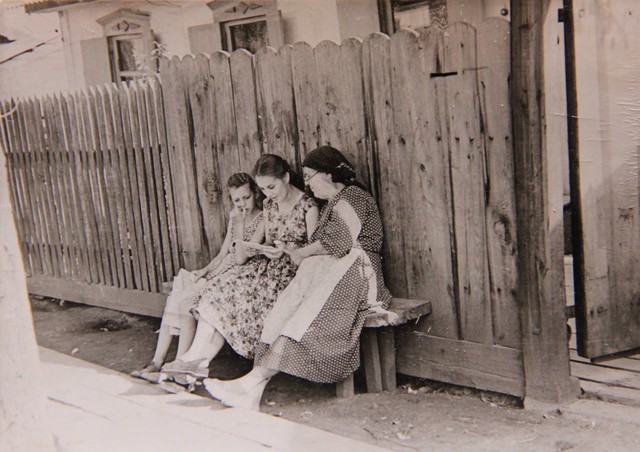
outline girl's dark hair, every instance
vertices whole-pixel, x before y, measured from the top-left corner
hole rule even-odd
[[[288,162],[280,156],[273,154],[263,154],[256,163],[253,170],[254,177],[259,176],[267,176],[282,179],[289,173],[289,183],[299,189],[304,191],[304,182],[302,178],[298,173],[294,172]]]
[[[331,146],[325,145],[316,148],[309,153],[303,161],[302,166],[324,173],[332,175],[332,182],[342,183],[347,186],[354,185],[365,190],[367,190],[363,184],[356,180],[356,175],[355,170],[351,164],[341,152]]]
[[[253,193],[256,205],[260,210],[263,208],[263,201],[265,197],[264,195],[257,185],[255,181],[249,174],[243,172],[235,173],[230,176],[227,182],[227,188],[237,188],[241,187],[245,185],[249,185],[251,192]]]

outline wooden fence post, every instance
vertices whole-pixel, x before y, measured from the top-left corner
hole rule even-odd
[[[0,411],[2,415],[0,450],[54,450],[53,438],[46,417],[45,403],[46,399],[40,367],[32,320],[27,297],[26,281],[11,208],[6,174],[6,162],[4,154],[0,150],[0,241],[0,357]]]
[[[566,334],[565,303],[563,283],[563,245],[562,224],[549,221],[553,214],[549,200],[554,181],[550,180],[545,141],[544,81],[543,74],[543,35],[545,18],[549,9],[550,0],[520,0],[511,2],[511,41],[512,107],[518,248],[518,302],[520,310],[525,378],[525,404],[534,402],[563,403],[575,398],[576,383],[571,378]]]

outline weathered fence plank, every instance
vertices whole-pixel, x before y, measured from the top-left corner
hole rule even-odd
[[[92,264],[92,282],[96,284],[102,283],[106,280],[103,262],[103,254],[102,243],[98,227],[98,222],[95,213],[95,199],[98,191],[95,186],[95,176],[92,172],[91,163],[93,157],[90,134],[86,123],[87,117],[86,110],[87,106],[85,93],[77,92],[69,98],[73,101],[74,123],[77,128],[74,134],[78,146],[76,151],[79,164],[78,182],[82,188],[84,204],[83,209],[89,225],[89,233],[88,237],[89,253]]]
[[[297,151],[298,142],[293,85],[291,66],[291,46],[285,46],[276,51],[272,48],[266,47],[259,49],[255,56],[256,80],[258,88],[258,109],[263,142],[263,152],[277,154],[285,158],[295,168],[299,163],[299,157]]]
[[[28,148],[25,130],[27,126],[27,120],[25,116],[25,101],[20,101],[17,106],[16,115],[18,119],[15,124],[14,135],[15,137],[24,175],[25,187],[31,202],[32,212],[34,219],[35,244],[42,260],[42,269],[44,274],[53,275],[53,270],[52,257],[50,253],[50,247],[45,244],[45,229],[44,229],[39,186],[36,184],[38,167],[35,159],[30,153]]]
[[[149,79],[151,100],[154,106],[154,127],[158,137],[159,155],[163,178],[163,185],[165,192],[164,201],[166,205],[167,225],[170,246],[166,247],[166,251],[171,253],[169,259],[171,262],[172,266],[167,263],[167,268],[173,268],[167,273],[167,278],[170,278],[177,273],[180,266],[180,256],[178,246],[178,237],[174,203],[173,186],[173,172],[170,165],[167,136],[167,130],[164,113],[163,102],[163,96],[159,78],[157,76]]]
[[[30,240],[32,234],[30,224],[31,217],[26,211],[27,205],[18,168],[19,164],[16,155],[10,133],[11,119],[15,111],[13,102],[7,101],[0,102],[0,136],[7,166],[8,180],[10,188],[10,197],[12,204],[12,211],[22,251],[25,268],[27,274],[33,273],[34,257],[34,250]]]
[[[91,189],[91,193],[93,196],[93,213],[96,219],[96,223],[98,231],[101,255],[102,260],[101,265],[103,272],[103,283],[113,285],[113,260],[108,238],[109,236],[107,226],[105,219],[104,205],[106,201],[105,189],[103,181],[104,177],[101,155],[99,148],[99,140],[96,129],[95,123],[96,119],[94,111],[96,107],[94,92],[90,91],[84,95],[83,110],[83,120],[87,142],[88,157],[92,184]]]
[[[90,89],[88,97],[89,105],[88,111],[90,118],[89,124],[91,131],[93,151],[95,157],[92,168],[93,172],[96,176],[99,196],[99,211],[97,211],[100,234],[104,239],[103,249],[108,260],[103,263],[105,270],[108,285],[118,286],[118,280],[117,269],[115,261],[115,248],[112,230],[110,208],[112,201],[107,193],[108,189],[105,173],[107,169],[104,156],[106,152],[99,128],[99,123],[102,118],[98,111],[100,107],[98,100],[99,96],[94,89]]]
[[[164,109],[167,127],[169,157],[172,170],[173,190],[175,203],[177,227],[179,233],[179,249],[181,253],[181,265],[189,269],[194,269],[204,266],[205,260],[202,252],[206,245],[206,239],[203,235],[201,211],[198,207],[198,198],[195,185],[191,181],[197,180],[193,162],[187,101],[182,74],[179,69],[179,61],[176,57],[171,61],[163,57],[160,61],[160,72],[163,85],[163,97]]]
[[[509,60],[510,56],[509,23],[505,19],[488,19],[477,27],[478,72],[480,87],[479,97],[484,130],[483,139],[487,171],[488,185],[485,214],[490,282],[494,343],[509,347],[520,348],[521,342],[517,303],[515,297],[517,286],[515,206],[510,108],[509,103]]]
[[[132,288],[134,284],[131,267],[130,250],[130,244],[127,223],[127,215],[125,187],[122,172],[120,141],[118,136],[116,123],[120,121],[120,116],[117,112],[118,106],[118,99],[114,94],[112,86],[106,85],[103,97],[105,104],[106,132],[106,136],[110,151],[110,161],[109,168],[111,185],[109,190],[115,192],[115,211],[117,224],[119,251],[117,255],[118,262],[122,263],[123,271],[123,278],[120,283],[121,287]]]
[[[302,161],[307,153],[317,147],[320,143],[320,99],[314,50],[311,46],[303,42],[299,42],[292,47],[291,56],[292,77],[296,111],[296,121],[298,129],[298,147],[300,158]]]
[[[69,121],[65,128],[67,152],[68,159],[71,165],[71,177],[72,183],[77,189],[75,196],[76,203],[75,208],[80,222],[83,226],[83,231],[79,233],[82,241],[82,245],[85,249],[85,259],[87,266],[84,283],[99,283],[99,277],[98,263],[99,257],[99,250],[95,248],[99,242],[97,238],[97,229],[91,203],[90,183],[89,176],[88,155],[83,135],[83,128],[80,107],[77,96],[69,95],[62,98],[62,106]]]
[[[320,141],[340,149],[355,167],[358,179],[367,186],[371,186],[369,174],[369,158],[366,151],[363,88],[362,76],[361,43],[356,37],[344,41],[340,47],[329,41],[324,42],[314,49],[315,64],[318,77],[320,108]]]
[[[162,274],[163,268],[159,219],[158,214],[157,190],[155,184],[155,178],[153,172],[153,165],[151,153],[150,142],[148,134],[148,124],[146,108],[146,104],[142,85],[136,83],[132,83],[133,91],[135,95],[136,108],[138,115],[138,135],[140,138],[140,150],[143,163],[144,176],[144,180],[146,184],[148,203],[148,209],[146,213],[150,227],[146,239],[149,245],[149,249],[147,253],[149,270],[150,290],[157,293],[161,288],[161,282],[159,276]]]
[[[405,259],[404,230],[400,208],[402,195],[400,191],[402,176],[398,165],[388,164],[396,159],[392,142],[395,127],[393,113],[392,84],[390,53],[390,38],[382,34],[369,35],[363,44],[363,70],[365,107],[367,114],[374,167],[375,176],[372,187],[376,187],[377,199],[383,223],[384,237],[383,255],[385,280],[390,290],[397,296],[407,296],[407,277],[404,264]]]
[[[230,69],[237,134],[238,154],[240,165],[240,170],[248,173],[252,170],[251,166],[261,155],[262,144],[258,118],[256,86],[253,55],[244,49],[240,49],[233,52],[230,57]]]
[[[443,79],[446,92],[453,196],[457,272],[460,333],[462,339],[488,344],[493,343],[492,322],[487,260],[485,221],[485,194],[487,186],[478,100],[478,90],[475,30],[469,24],[457,23],[448,27],[448,32],[444,36],[444,59],[443,72],[456,74]]]
[[[135,173],[135,150],[132,145],[132,125],[130,121],[130,109],[129,100],[125,92],[124,84],[120,87],[112,87],[112,99],[114,123],[114,136],[119,163],[118,167],[122,184],[125,218],[127,233],[126,239],[125,258],[131,263],[131,272],[129,283],[127,287],[141,289],[143,285],[142,279],[146,277],[146,268],[141,271],[141,250],[144,254],[143,244],[140,235],[143,231],[140,218],[140,197],[137,187],[137,179]]]
[[[235,124],[231,124],[232,118],[227,117],[234,112],[224,111],[224,107],[216,107],[218,84],[223,85],[228,78],[228,66],[226,72],[222,66],[226,66],[226,55],[217,55],[220,60],[216,64],[203,55],[198,55],[195,59],[189,56],[182,60],[182,68],[187,84],[191,115],[193,122],[193,137],[196,177],[195,184],[202,216],[207,248],[203,250],[206,260],[210,260],[214,251],[220,247],[224,238],[225,225],[224,216],[220,214],[220,210],[224,210],[223,204],[222,185],[218,163],[215,155],[218,150],[223,153],[234,153],[231,149],[235,144],[225,141],[230,134],[219,129],[218,113],[228,118],[226,124],[235,130]],[[221,93],[221,100],[226,97]],[[225,138],[218,138],[221,133]],[[224,105],[228,109],[230,105]],[[231,100],[226,98],[227,103]]]
[[[405,256],[404,263],[407,276],[407,297],[435,300],[431,316],[422,321],[420,329],[434,335],[453,338],[458,338],[458,322],[456,311],[452,223],[452,205],[446,118],[442,96],[443,86],[431,74],[437,72],[439,63],[442,59],[442,36],[435,32],[424,33],[419,37],[410,31],[400,31],[391,38],[392,91],[395,134],[392,140],[393,158],[389,164],[396,165],[402,179],[395,182],[401,194],[400,215],[403,221]]]
[[[152,207],[150,203],[150,191],[147,186],[148,183],[145,165],[145,158],[141,133],[142,127],[140,123],[140,116],[136,91],[134,86],[124,87],[128,97],[129,113],[129,118],[132,132],[131,136],[132,142],[133,157],[135,162],[136,178],[138,184],[137,189],[140,205],[140,217],[141,227],[137,232],[137,236],[138,244],[143,247],[140,250],[141,267],[143,270],[143,290],[152,291],[154,286],[153,279],[154,263],[153,254],[154,246],[152,236],[152,229],[150,217],[150,211]]]
[[[87,269],[83,255],[79,233],[82,229],[78,220],[74,197],[74,189],[69,176],[72,167],[66,158],[65,124],[68,124],[68,120],[61,108],[60,97],[57,95],[52,98],[48,98],[43,106],[45,123],[50,139],[50,146],[47,150],[48,164],[48,169],[51,179],[51,189],[54,196],[53,200],[54,208],[58,215],[58,221],[52,222],[55,226],[61,239],[62,260],[66,274],[73,279],[84,279]]]
[[[118,287],[127,287],[127,274],[124,256],[125,247],[121,238],[126,234],[126,227],[123,220],[123,197],[121,183],[121,178],[118,172],[119,165],[117,152],[113,138],[113,121],[111,103],[111,91],[109,86],[97,88],[97,97],[99,108],[98,123],[101,143],[101,147],[104,151],[105,171],[106,169],[107,196],[110,202],[109,210],[114,247],[114,256],[117,272]]]
[[[122,113],[124,146],[126,150],[127,170],[124,175],[128,175],[128,183],[131,193],[134,229],[131,233],[136,243],[132,252],[134,272],[134,279],[137,274],[136,287],[141,290],[149,290],[148,263],[146,258],[145,227],[143,220],[146,198],[140,194],[141,186],[144,190],[143,182],[140,182],[141,175],[140,155],[134,144],[134,136],[137,131],[135,122],[133,117],[134,111],[132,103],[132,97],[129,88],[126,84],[122,84],[120,90],[121,105],[124,107]]]
[[[57,94],[54,98],[54,110],[60,132],[60,150],[57,156],[58,171],[62,174],[63,187],[59,187],[63,198],[63,206],[72,225],[66,233],[72,237],[72,245],[75,255],[74,263],[77,267],[78,278],[83,281],[91,281],[91,266],[89,260],[86,236],[86,227],[84,219],[80,191],[77,181],[76,172],[77,174],[76,162],[73,144],[75,132],[72,132],[71,115],[65,97]]]
[[[152,80],[146,80],[140,82],[141,93],[144,99],[145,109],[147,117],[147,131],[149,139],[150,155],[151,164],[153,168],[153,179],[157,205],[154,214],[158,216],[159,228],[157,241],[159,249],[156,259],[159,263],[157,271],[158,280],[160,283],[171,280],[171,278],[174,274],[171,256],[171,250],[167,217],[167,204],[165,198],[166,191],[163,170],[161,160],[161,150],[159,144],[157,113],[156,111],[157,107],[154,102],[153,93],[151,89]]]

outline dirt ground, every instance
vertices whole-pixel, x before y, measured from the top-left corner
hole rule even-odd
[[[503,395],[472,390],[420,379],[399,376],[397,391],[377,394],[365,394],[361,375],[356,376],[356,396],[349,399],[336,399],[334,385],[316,384],[282,374],[274,378],[267,388],[260,407],[263,412],[305,424],[392,450],[402,451],[409,450],[430,451],[453,450],[493,451],[500,450],[535,451],[593,451],[640,450],[640,436],[637,425],[618,422],[593,414],[566,414],[563,410],[539,411],[523,410],[519,399]],[[153,355],[160,320],[45,298],[33,297],[31,303],[37,338],[40,345],[124,373],[143,367]],[[227,346],[210,365],[210,375],[221,379],[236,378],[251,369],[251,362],[239,357]],[[199,389],[197,394],[207,397],[206,391]]]

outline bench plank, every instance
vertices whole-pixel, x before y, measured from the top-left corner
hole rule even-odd
[[[401,325],[410,320],[416,319],[424,315],[431,314],[432,306],[430,301],[419,300],[398,298],[393,298],[387,312],[376,312],[369,314],[366,318],[364,328],[373,328],[396,325]],[[395,313],[398,316],[390,318],[389,312]]]

